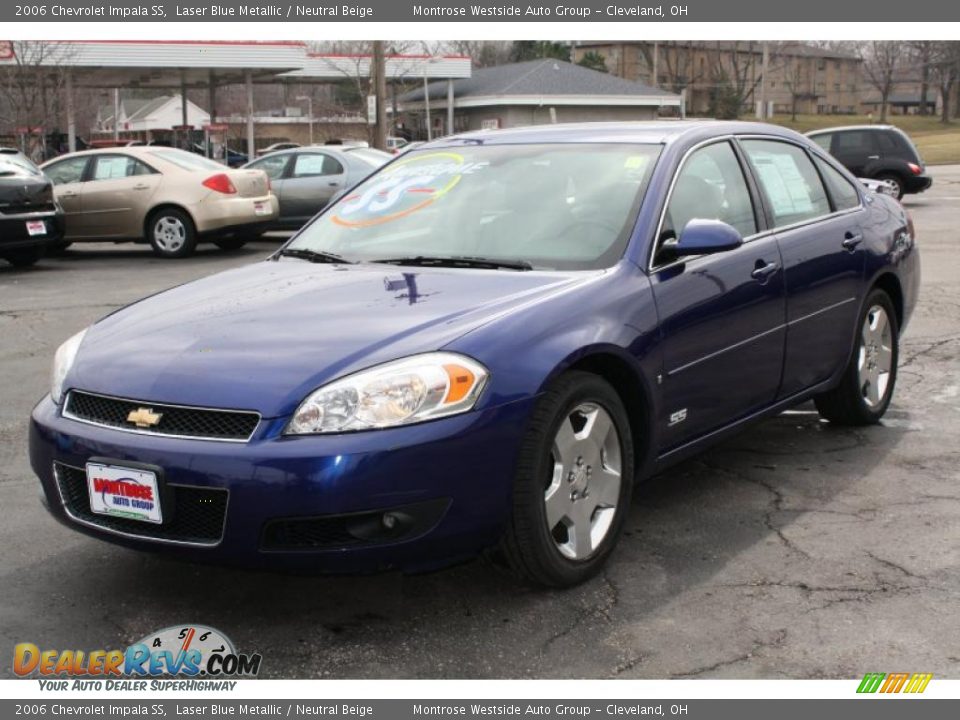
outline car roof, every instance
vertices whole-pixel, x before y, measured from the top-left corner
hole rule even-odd
[[[839,126],[809,131],[805,134],[809,137],[820,134],[835,132],[854,130],[894,130],[899,131],[898,127],[888,124],[862,124],[856,125]]]
[[[800,134],[784,127],[767,123],[717,120],[669,120],[663,121],[611,122],[556,124],[531,126],[507,129],[469,132],[441,138],[424,144],[419,149],[460,145],[469,142],[480,142],[492,144],[560,143],[594,142],[599,143],[636,143],[669,144],[682,139],[703,138],[733,134],[758,134],[796,140],[804,137]]]

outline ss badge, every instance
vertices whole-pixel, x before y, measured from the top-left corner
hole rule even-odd
[[[684,408],[679,410],[672,413],[669,417],[668,427],[674,426],[686,420],[687,416],[687,410],[688,409]]]

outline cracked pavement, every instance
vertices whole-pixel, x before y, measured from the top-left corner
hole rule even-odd
[[[0,265],[0,493],[2,553],[0,570],[0,676],[10,676],[13,643],[28,640],[46,647],[91,649],[123,646],[152,630],[189,621],[209,624],[226,632],[241,650],[262,652],[265,677],[411,677],[854,678],[868,671],[920,671],[960,678],[960,331],[960,166],[933,168],[933,191],[905,200],[916,221],[924,275],[921,299],[902,344],[900,376],[893,404],[882,426],[857,429],[831,428],[808,404],[769,420],[646,483],[635,495],[624,538],[603,574],[573,591],[536,591],[479,562],[421,576],[306,577],[205,567],[136,553],[75,534],[52,521],[40,506],[26,454],[26,422],[31,405],[46,391],[49,363],[57,343],[114,308],[161,289],[264,256],[275,244],[260,241],[231,256],[209,248],[181,263],[155,260],[144,246],[86,245],[25,272]]]

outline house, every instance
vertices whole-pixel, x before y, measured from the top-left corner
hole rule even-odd
[[[761,98],[764,48],[767,52],[766,101],[773,104],[774,113],[847,114],[859,112],[861,90],[863,86],[863,62],[859,55],[840,49],[798,42],[722,41],[591,41],[576,43],[572,57],[577,62],[590,52],[603,57],[608,71],[626,79],[649,82],[672,91],[685,93],[687,113],[691,115],[723,115],[732,110],[751,115]],[[722,106],[732,101],[737,107]]]
[[[119,131],[124,137],[150,141],[155,133],[168,134],[176,127],[182,125],[183,121],[181,98],[177,96],[163,96],[150,99],[124,99],[120,100]],[[114,133],[114,104],[99,107],[95,133]],[[209,114],[194,103],[187,100],[187,124],[198,130],[210,122]]]
[[[420,130],[421,137],[426,137],[425,117],[428,97],[432,134],[436,136],[470,130],[504,128],[560,122],[647,120],[657,118],[662,108],[673,108],[676,115],[681,113],[681,99],[679,95],[644,84],[555,59],[539,59],[474,70],[472,77],[452,81],[454,127],[447,128],[448,82],[435,82],[428,85],[429,96],[420,88],[400,96],[398,110],[409,117],[408,126]]]

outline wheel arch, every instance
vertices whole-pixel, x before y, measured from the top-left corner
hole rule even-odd
[[[144,217],[142,231],[142,238],[148,241],[150,240],[149,231],[149,227],[152,220],[157,213],[162,210],[171,209],[180,211],[187,215],[193,225],[194,232],[197,232],[197,221],[195,217],[188,208],[181,204],[174,202],[161,202],[149,209]]]
[[[628,415],[635,456],[635,480],[645,476],[656,455],[653,393],[641,369],[635,360],[625,357],[622,352],[612,348],[598,347],[569,358],[550,375],[545,385],[564,372],[573,371],[583,371],[599,376],[610,384],[623,403]]]
[[[899,279],[895,273],[887,271],[880,274],[874,281],[871,286],[870,291],[877,289],[883,290],[889,297],[894,307],[896,313],[897,327],[900,328],[903,326],[904,314],[904,299],[902,287]]]

